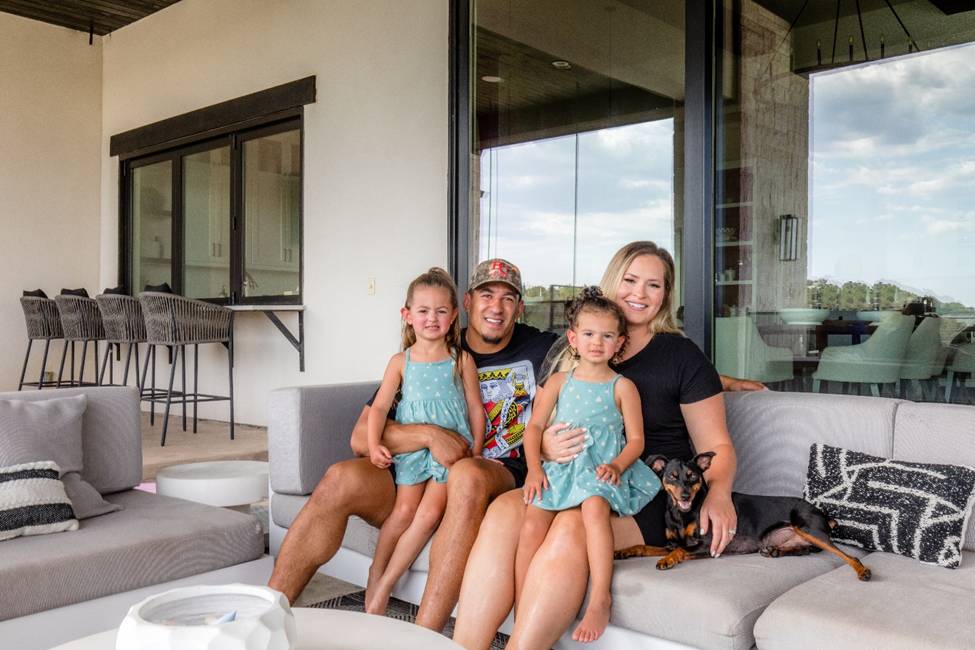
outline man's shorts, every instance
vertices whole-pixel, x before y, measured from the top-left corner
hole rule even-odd
[[[524,458],[502,458],[498,460],[512,476],[514,481],[514,487],[519,488],[524,486],[524,482],[527,474],[527,464]],[[395,464],[391,464],[388,468],[395,484]]]

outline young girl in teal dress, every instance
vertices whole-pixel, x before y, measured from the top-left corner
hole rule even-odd
[[[403,424],[434,424],[458,433],[472,443],[472,455],[479,456],[482,450],[486,419],[481,400],[476,366],[471,355],[461,349],[457,293],[451,278],[443,269],[433,268],[411,281],[401,313],[403,321],[403,351],[391,357],[368,415],[367,427],[370,458],[381,469],[394,465],[397,490],[393,510],[382,526],[367,585],[366,612],[384,615],[389,596],[397,581],[410,566],[438,526],[445,507],[447,470],[434,459],[427,448],[394,456],[380,442],[386,420],[398,392],[401,396],[396,406],[396,421]]]
[[[610,590],[613,566],[613,535],[610,522],[611,513],[633,515],[647,505],[661,488],[659,479],[640,458],[645,447],[640,397],[635,384],[612,371],[608,363],[623,349],[626,327],[625,316],[616,304],[603,296],[598,287],[588,287],[567,309],[569,351],[576,361],[571,371],[554,373],[538,393],[524,440],[528,472],[524,487],[525,500],[528,505],[516,553],[516,581],[520,588],[532,557],[541,544],[557,511],[580,507],[585,528],[590,572],[590,598],[585,614],[573,633],[573,639],[583,642],[593,641],[601,635],[608,623],[611,603]],[[569,463],[542,462],[540,456],[542,430],[548,425],[553,409],[557,410],[553,421],[587,429],[587,447]]]

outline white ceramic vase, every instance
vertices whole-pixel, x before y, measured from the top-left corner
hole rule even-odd
[[[294,617],[286,599],[281,593],[266,587],[237,584],[215,586],[194,586],[174,589],[148,598],[131,607],[119,629],[116,640],[116,650],[290,650],[295,647],[297,636]],[[219,623],[213,621],[235,611],[235,620]]]

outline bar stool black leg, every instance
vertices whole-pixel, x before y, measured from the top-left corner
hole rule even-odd
[[[182,348],[181,363],[181,381],[182,403],[182,429],[184,433],[187,429],[187,406],[186,395],[187,391],[186,378],[186,355],[185,346],[179,346]]]
[[[194,344],[194,350],[193,371],[194,375],[193,380],[193,434],[197,433],[198,415],[198,363],[198,356],[199,344]]]
[[[69,386],[75,386],[75,342],[73,339],[71,342],[71,361],[70,370],[71,372],[70,377]]]
[[[234,404],[233,368],[234,364],[234,341],[232,323],[231,325],[231,334],[229,339],[228,352],[229,382],[230,426],[230,435],[231,441],[235,439]]]
[[[51,339],[47,338],[49,339],[45,339],[45,348],[43,358],[42,365],[39,377],[38,386],[38,390],[42,389],[44,384],[43,380],[46,367],[46,363]]]
[[[112,348],[112,344],[110,342],[106,348],[103,362],[100,369],[97,373],[97,380],[100,386],[103,382],[106,370],[109,366]],[[96,356],[96,365],[97,363],[97,354]]]
[[[152,375],[150,379],[151,383],[151,392],[152,400],[150,400],[150,424],[154,425],[154,402],[156,386],[155,382],[156,374],[156,346],[152,346],[151,352],[152,362]]]
[[[153,346],[149,345],[147,346],[145,363],[141,372],[141,385],[142,387],[146,386],[146,382],[152,349]],[[146,394],[144,389],[140,389],[140,395],[144,400]],[[152,396],[150,392],[149,396],[151,400]],[[138,349],[136,352],[138,359]]]
[[[169,382],[169,386],[166,398],[166,403],[161,440],[161,445],[164,447],[167,433],[172,397],[172,393],[176,370],[177,360],[179,353],[179,346],[176,346],[174,352],[176,356],[172,359]]]
[[[83,378],[85,373],[85,369],[87,350],[88,342],[89,341],[85,340],[81,343],[83,344],[78,382],[78,386],[84,386]]]
[[[123,373],[123,377],[122,384],[127,385],[130,363],[132,359],[132,349],[134,344],[130,343],[128,347],[124,369]],[[137,364],[137,373],[138,371],[138,361]]]
[[[136,348],[135,349],[135,357],[136,379],[137,387],[140,392],[140,398],[143,392],[142,388],[144,385],[144,375],[140,376],[140,360],[139,347],[138,343],[130,343],[130,352],[132,347]]]
[[[69,345],[69,341],[65,340],[59,367],[57,386],[59,389],[62,385],[62,379],[65,362]]]
[[[28,345],[24,360],[22,371],[20,378],[18,387],[18,391],[22,390],[26,374],[27,367],[30,353],[32,347],[33,339],[28,339]]]
[[[94,353],[94,361],[95,369],[94,367],[95,374],[94,381],[96,385],[101,385],[101,382],[97,372],[98,370],[99,348],[99,344],[97,340],[93,341]]]

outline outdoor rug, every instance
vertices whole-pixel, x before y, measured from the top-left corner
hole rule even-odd
[[[309,607],[327,609],[335,609],[349,611],[364,612],[365,590],[306,605]],[[386,616],[403,621],[413,623],[417,612],[417,606],[395,598],[391,598],[387,607]],[[498,633],[491,646],[492,650],[503,650],[508,640],[508,635]],[[444,630],[444,634],[452,638],[454,623],[454,619],[450,618]]]

